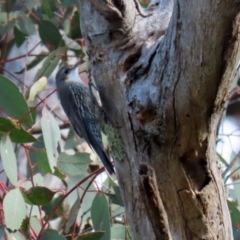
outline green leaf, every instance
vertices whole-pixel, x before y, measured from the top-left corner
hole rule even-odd
[[[6,196],[4,197],[3,201],[3,205],[4,215],[6,223],[7,228],[11,229],[12,231],[17,230],[21,227],[22,222],[24,219],[26,215],[26,208],[24,200],[22,195],[19,189],[17,188],[8,192]]]
[[[116,195],[117,194],[105,193],[105,195],[107,195],[113,204],[119,205],[120,206],[124,206],[121,200],[120,202],[119,200]]]
[[[105,233],[101,240],[110,240],[111,233],[110,232],[110,221],[109,206],[106,198],[104,194],[100,193],[97,193],[95,197],[92,204],[91,211],[91,217],[93,224],[94,228],[96,231],[101,230],[105,231]]]
[[[38,234],[39,233],[41,229],[41,225],[40,220],[36,217],[34,216],[30,218],[30,224],[32,229]]]
[[[3,167],[7,176],[12,184],[15,186],[17,185],[17,165],[16,158],[12,144],[8,135],[9,134],[3,134],[2,138],[1,139],[1,146],[0,148],[2,161]]]
[[[32,125],[33,124],[31,116],[31,114],[28,114],[29,110],[29,108],[22,94],[19,89],[12,81],[5,77],[1,75],[0,76],[1,87],[0,90],[0,108],[1,108],[7,113],[11,116],[19,120],[21,119],[22,123],[28,127]]]
[[[14,120],[10,118],[4,118],[0,117],[0,132],[4,132],[5,133],[10,132],[9,136],[10,136],[11,141],[17,143],[26,143],[33,142],[37,141],[34,137],[22,128],[18,126]]]
[[[133,239],[132,236],[131,230],[129,226],[116,224],[111,227],[111,238],[114,239],[120,239],[129,240]]]
[[[52,239],[57,240],[66,240],[66,238],[64,236],[60,235],[59,235],[58,231],[50,229],[45,229],[47,230],[44,230],[40,238],[40,240],[54,240]]]
[[[240,239],[240,225],[238,224],[234,224],[232,225],[233,231],[234,240],[236,240]]]
[[[44,186],[44,180],[43,176],[39,173],[38,173],[34,175],[33,178],[34,186]],[[22,183],[21,182],[21,187],[25,189],[26,190],[27,190],[33,187],[32,181],[31,180],[27,180],[29,181],[26,181]]]
[[[110,178],[109,177],[109,182],[113,189],[115,194],[110,194],[106,193],[106,195],[108,195],[112,202],[113,203],[124,207],[124,203],[123,203],[121,195],[119,186]]]
[[[27,17],[26,18],[22,18],[18,21],[16,25],[17,25],[17,26],[21,32],[27,35],[31,35],[35,34],[36,30],[34,26],[34,24],[32,20],[30,19],[32,18]]]
[[[52,15],[52,11],[48,0],[41,0],[41,5],[45,13],[48,17],[50,19]]]
[[[9,135],[11,139],[12,142],[19,143],[29,143],[37,141],[37,139],[36,139],[30,134],[22,128],[18,129],[16,128],[12,130]]]
[[[1,5],[1,9],[2,7],[1,11],[4,11],[10,13],[13,9],[16,3],[16,0],[9,0],[4,3],[6,4],[2,3]]]
[[[64,179],[66,176],[60,172],[58,168],[56,167],[54,167],[54,172],[52,172],[49,164],[47,154],[45,149],[39,149],[35,151],[34,158],[35,162],[37,162],[37,167],[45,174],[50,173],[57,177],[61,179]],[[32,157],[33,153],[31,150],[31,155]]]
[[[43,43],[48,49],[52,50],[57,48],[60,47],[60,46],[62,42],[62,37],[58,28],[51,22],[47,20],[44,20],[40,22],[38,30],[39,31],[39,35]],[[50,33],[52,34],[49,34]]]
[[[6,25],[1,24],[0,27],[0,33],[3,34],[7,33],[8,32],[13,29],[13,28],[15,25],[15,20],[13,20],[9,21]]]
[[[23,44],[26,39],[26,37],[27,35],[22,32],[16,27],[14,27],[14,39],[17,46],[19,47]]]
[[[10,131],[14,129],[15,128],[19,128],[19,127],[14,120],[10,118],[6,118],[0,117],[0,132],[5,132],[5,133]]]
[[[41,173],[43,175],[46,173],[40,169],[38,165],[39,165],[39,162],[44,161],[41,159],[41,155],[39,154],[40,155],[39,159],[37,159],[38,155],[38,152],[41,150],[45,151],[45,154],[47,154],[46,152],[43,140],[43,136],[41,134],[37,139],[38,141],[33,143],[33,148],[30,148],[29,151],[30,158],[32,163],[35,167],[33,170],[34,174],[39,173]],[[30,178],[31,176],[31,170],[27,164],[27,178]],[[47,160],[47,164],[48,162],[48,158]],[[47,155],[46,156],[47,159]]]
[[[28,231],[29,227],[29,217],[26,216],[22,222],[20,229],[25,232]]]
[[[228,200],[228,205],[231,217],[233,230],[234,239],[239,239],[240,235],[240,230],[239,232],[240,226],[240,212],[236,205],[236,203],[229,201]]]
[[[118,206],[120,205],[111,204],[111,212],[112,216],[123,215],[125,211],[124,207]]]
[[[217,155],[220,160],[226,167],[229,166],[229,165],[225,159],[223,158],[221,154],[217,153]]]
[[[43,137],[41,134],[37,139],[38,141],[33,143],[33,148],[31,148],[29,149],[29,153],[32,164],[33,165],[35,166],[33,170],[33,174],[42,173],[40,174],[44,175],[47,173],[51,173],[51,170],[48,161],[44,143],[43,141]],[[49,172],[46,172],[39,167],[39,164],[42,164],[43,167],[45,167],[44,165],[45,163],[48,164]],[[31,178],[31,174],[32,172],[27,163],[27,178]]]
[[[20,188],[21,191],[23,195],[25,202],[30,205],[44,205],[50,202],[55,194],[57,192],[54,192],[48,189],[49,188],[42,187],[36,186],[38,187],[33,187],[27,190]]]
[[[0,18],[0,33],[4,34],[10,31],[15,25],[15,19],[13,19],[9,20],[8,17],[7,12],[5,12],[1,11]]]
[[[74,131],[73,130],[71,126],[68,134],[67,139],[65,142],[64,149],[67,150],[72,149],[78,146],[79,144],[79,142],[77,142]]]
[[[63,199],[64,195],[60,194],[60,195],[55,198],[54,198],[47,204],[43,206],[42,205],[42,210],[44,211],[46,215],[45,217],[46,219],[46,216],[50,215],[55,208],[62,199]],[[63,204],[62,202],[60,206],[59,206],[50,220],[51,220],[55,219],[64,215],[64,211]]]
[[[70,25],[71,27],[70,34],[70,38],[74,39],[78,39],[82,38],[82,35],[80,25],[80,16],[78,11],[75,11],[73,17],[72,16]]]
[[[5,226],[4,225],[0,225],[0,239],[3,239],[3,237],[5,233]]]
[[[232,223],[235,224],[240,224],[240,212],[233,202],[228,201],[228,205],[231,217]]]
[[[39,169],[41,169],[45,174],[48,173],[52,173],[48,160],[46,151],[44,150],[46,149],[39,149],[35,151],[35,155],[36,159]]]
[[[65,229],[66,233],[67,231],[68,233],[70,228],[76,220],[80,207],[80,200],[78,196],[70,211],[66,225]]]
[[[8,240],[25,240],[25,237],[18,231],[11,232],[9,229],[5,229],[5,230],[7,237]]]
[[[95,199],[96,193],[96,189],[93,183],[92,183],[88,189],[88,190],[85,195],[81,204],[81,207],[79,211],[78,218],[77,217],[78,221],[80,221],[85,222],[90,216],[90,211],[89,211],[91,208],[94,197]],[[66,198],[66,202],[67,202],[69,206],[72,206],[75,202],[78,197],[78,196],[82,196],[89,183],[91,179],[86,180],[81,186],[81,188],[79,188],[73,192]],[[67,191],[68,191],[82,180],[87,176],[90,175],[87,173],[81,174],[83,175],[72,177],[71,176],[68,178],[68,182]]]
[[[68,48],[78,50],[82,49],[81,48],[80,44],[75,41],[72,39],[66,36],[63,36],[63,39],[65,43],[68,47]]]
[[[90,155],[85,153],[77,153],[73,155],[69,155],[63,152],[59,156],[57,166],[59,167],[60,171],[70,176],[73,176],[80,175],[85,172],[86,172],[88,167],[89,163],[91,163]]]
[[[52,73],[55,68],[59,65],[59,62],[61,58],[61,55],[65,53],[67,49],[66,47],[61,47],[63,48],[59,48],[56,50],[52,51],[46,59],[45,59],[43,64],[39,69],[37,73],[34,78],[34,81],[38,80],[40,77],[45,76],[48,78]]]
[[[76,4],[78,0],[63,0],[61,1],[63,6],[68,7],[69,7]]]
[[[44,143],[46,148],[49,164],[52,172],[54,172],[54,167],[55,167],[57,163],[56,159],[58,155],[57,148],[59,140],[61,139],[59,126],[58,125],[56,121],[50,112],[45,108],[43,108],[42,113],[41,123],[43,135]]]
[[[31,86],[29,96],[28,101],[33,101],[38,93],[44,89],[47,85],[47,79],[46,77],[42,77]]]
[[[59,178],[59,179],[63,179],[67,176],[65,174],[60,171],[58,167],[54,167],[54,171],[53,175]]]
[[[83,234],[82,234],[75,239],[76,240],[98,240],[102,239],[102,235],[103,236],[105,232],[103,231],[98,231],[94,232],[91,232]]]
[[[25,0],[25,3],[28,10],[30,10],[35,7],[38,7],[40,2],[39,0]]]

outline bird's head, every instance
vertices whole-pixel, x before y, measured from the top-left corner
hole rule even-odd
[[[81,82],[81,79],[78,72],[78,66],[84,62],[81,60],[72,66],[68,65],[69,66],[64,66],[61,68],[59,70],[56,76],[56,83],[57,87],[62,83],[64,82],[71,81]]]

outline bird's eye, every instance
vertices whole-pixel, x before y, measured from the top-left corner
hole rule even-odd
[[[68,74],[70,70],[70,68],[66,68],[64,72],[66,74]]]

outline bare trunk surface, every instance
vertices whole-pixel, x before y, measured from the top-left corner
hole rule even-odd
[[[218,167],[215,151],[215,129],[226,99],[231,78],[238,58],[239,42],[237,10],[238,6],[234,0],[223,1],[205,0],[200,1],[184,0],[173,1],[169,0],[153,1],[147,9],[141,9],[136,0],[81,0],[81,27],[88,49],[92,69],[99,89],[103,107],[108,117],[119,128],[109,129],[108,133],[116,170],[126,209],[127,217],[135,239],[177,239],[217,239],[228,240],[232,239],[232,230],[223,182]]]

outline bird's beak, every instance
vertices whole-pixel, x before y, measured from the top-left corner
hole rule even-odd
[[[79,67],[79,65],[80,65],[85,62],[81,59],[82,60],[80,60],[75,64],[73,66],[71,70],[72,71],[73,71]]]

